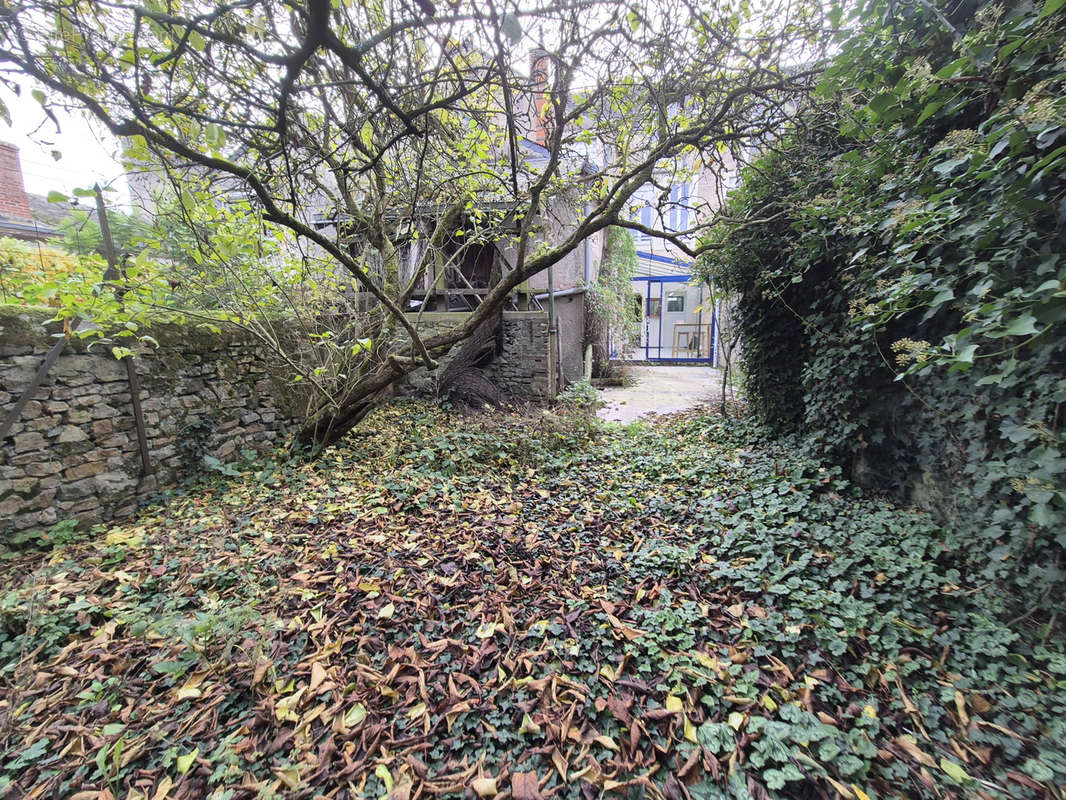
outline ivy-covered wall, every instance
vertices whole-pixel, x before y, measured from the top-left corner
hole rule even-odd
[[[1049,598],[1061,599],[1066,541],[1066,205],[1066,12],[1061,1],[899,4],[875,1],[858,5],[820,90],[780,146],[747,172],[729,214],[749,221],[746,226],[722,225],[715,235],[720,246],[702,268],[738,295],[747,398],[760,417],[779,432],[796,434],[821,455],[847,467],[858,481],[907,497],[961,530],[960,583],[1011,588],[1019,611],[1040,607],[1053,619]]]

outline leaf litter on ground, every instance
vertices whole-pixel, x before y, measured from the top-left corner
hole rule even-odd
[[[420,403],[398,402],[378,410],[352,439],[312,464],[280,464],[187,493],[82,543],[9,561],[1,599],[0,786],[11,797],[148,798],[370,797],[403,800],[439,796],[535,798],[617,796],[675,799],[731,797],[1043,797],[1065,776],[1066,662],[1061,647],[996,624],[972,587],[955,586],[951,562],[960,545],[922,514],[860,495],[835,472],[759,435],[747,422],[695,412],[621,428],[578,419],[500,414],[468,419]]]

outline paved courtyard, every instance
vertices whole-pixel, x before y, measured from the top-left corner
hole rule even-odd
[[[713,367],[679,366],[630,366],[625,369],[633,381],[633,385],[622,387],[608,387],[601,390],[604,406],[599,409],[598,414],[601,419],[620,422],[631,422],[648,414],[673,412],[716,401],[720,397],[722,371]]]

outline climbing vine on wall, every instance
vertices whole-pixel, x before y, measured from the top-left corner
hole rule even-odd
[[[1066,447],[1062,404],[1066,399],[1066,226],[1066,12],[1062,1],[904,4],[874,0],[838,17],[845,32],[817,97],[780,147],[755,165],[731,200],[731,215],[773,221],[744,229],[715,231],[725,250],[716,258],[716,278],[743,294],[738,309],[748,396],[759,416],[782,432],[802,432],[809,446],[847,466],[860,481],[906,495],[968,531],[974,556],[966,581],[1012,587],[1019,608],[1056,615],[1048,599],[1062,596],[1062,555],[1066,542]]]
[[[623,347],[633,342],[639,335],[639,317],[633,302],[632,280],[637,271],[638,257],[632,233],[626,229],[613,226],[607,229],[606,238],[598,276],[588,287],[589,321],[589,341],[593,343],[594,373],[599,376],[605,374],[610,354],[610,342],[614,343],[616,347]]]

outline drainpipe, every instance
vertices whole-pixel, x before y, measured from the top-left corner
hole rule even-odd
[[[549,383],[549,393],[553,399],[558,394],[559,388],[558,330],[555,306],[553,268],[549,265],[547,273],[548,309],[549,339],[549,364],[550,368]]]
[[[586,236],[584,240],[584,270],[586,287],[591,283],[591,266],[590,243],[590,237]],[[589,203],[586,201],[584,205],[584,215],[587,220],[589,212]]]

